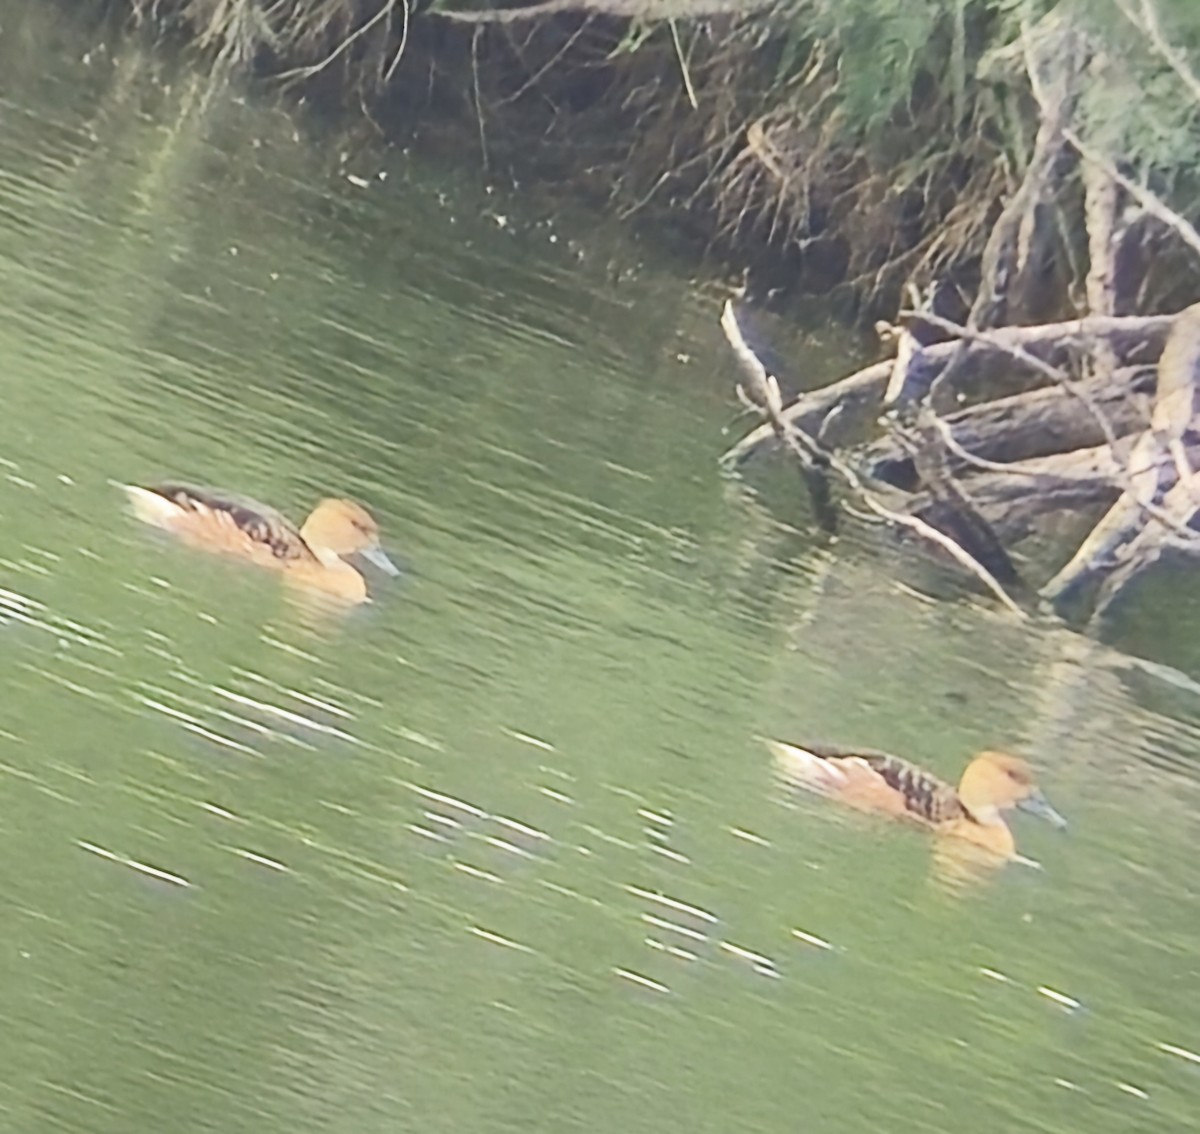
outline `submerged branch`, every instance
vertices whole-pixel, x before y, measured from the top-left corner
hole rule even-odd
[[[853,483],[858,498],[877,515],[894,524],[908,528],[926,540],[933,543],[949,554],[957,563],[982,582],[1000,603],[1019,618],[1024,619],[1027,615],[1009,594],[992,573],[952,538],[916,515],[897,512],[886,507],[867,491],[855,476]],[[835,467],[841,472],[853,472],[839,462]]]
[[[747,408],[759,412],[765,419],[779,440],[796,457],[818,520],[823,529],[831,533],[837,530],[837,513],[832,503],[828,480],[829,454],[802,430],[788,425],[782,418],[782,399],[776,376],[767,369],[763,357],[748,343],[733,303],[729,299],[723,308],[720,324],[742,373],[743,381],[735,385],[738,397]]]
[[[832,531],[836,515],[829,493],[826,470],[834,471],[860,502],[882,520],[908,529],[943,550],[987,588],[1003,606],[1020,617],[1026,616],[998,578],[997,572],[1008,582],[1019,581],[1010,560],[988,524],[947,474],[937,477],[934,505],[942,522],[938,527],[919,514],[900,512],[886,506],[867,488],[854,468],[817,443],[805,430],[783,418],[778,382],[745,339],[732,301],[727,301],[720,321],[745,381],[737,385],[738,395],[745,405],[762,413],[773,432],[798,461],[806,479],[818,518],[826,529]],[[944,529],[954,528],[958,539]]]

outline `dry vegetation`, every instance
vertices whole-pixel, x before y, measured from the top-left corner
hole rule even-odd
[[[836,285],[875,312],[894,312],[905,283],[951,282],[969,295],[990,273],[982,259],[1000,207],[1019,188],[1031,162],[1057,159],[1058,139],[1037,134],[1046,123],[1037,86],[1023,56],[1022,28],[1033,29],[1035,49],[1050,55],[1071,36],[1085,77],[1074,85],[1068,112],[1084,146],[1116,159],[1133,181],[1186,192],[1195,167],[1197,110],[1186,98],[1187,49],[1200,38],[1200,9],[1189,0],[770,0],[556,0],[503,6],[495,0],[128,0],[138,21],[184,30],[220,64],[289,80],[330,79],[384,124],[406,129],[435,110],[469,126],[484,164],[536,159],[559,178],[606,192],[630,216],[666,214],[743,264],[772,262],[825,291]],[[1077,202],[1086,188],[1082,169],[1059,179],[1024,238],[1036,241],[1042,289],[1032,300],[1069,313],[1085,287],[1087,248]],[[1151,291],[1173,285],[1171,272],[1141,277]]]

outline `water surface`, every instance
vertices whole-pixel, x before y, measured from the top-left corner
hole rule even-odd
[[[331,137],[266,94],[211,89],[202,73],[119,38],[101,46],[43,5],[12,0],[0,10],[0,394],[0,675],[0,892],[9,915],[0,965],[0,1117],[12,1131],[723,1131],[1136,1131],[1193,1129],[1200,1102],[1195,964],[1198,706],[1194,691],[1054,626],[1021,625],[965,597],[935,604],[899,582],[886,545],[861,532],[827,548],[716,468],[735,409],[716,320],[723,291],[594,216],[576,216],[484,179],[469,155],[451,170],[352,134]],[[923,837],[788,797],[773,780],[760,734],[825,737],[897,749],[953,777],[971,749],[999,743],[1031,754],[1070,834],[1016,820],[1020,848],[1042,865],[947,889]],[[220,484],[269,500],[298,518],[325,492],[354,494],[373,510],[407,575],[346,620],[313,619],[290,603],[274,578],[155,539],[125,516],[115,483],[166,476]],[[821,382],[852,366],[851,339],[813,316],[790,343]],[[1194,617],[1157,609],[1158,645],[1193,678]],[[781,467],[772,490],[795,491]]]

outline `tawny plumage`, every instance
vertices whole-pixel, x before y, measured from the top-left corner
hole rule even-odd
[[[966,767],[957,788],[917,765],[898,757],[872,749],[848,749],[816,744],[797,745],[768,739],[767,743],[781,773],[789,782],[858,809],[914,821],[940,834],[966,840],[1007,860],[1016,857],[1014,838],[1001,813],[1014,807],[1040,815],[1059,827],[1066,822],[1050,805],[1035,784],[1031,766],[1018,756],[992,751],[979,753]]]
[[[151,487],[123,485],[138,518],[173,533],[192,546],[236,556],[284,572],[290,580],[350,603],[360,603],[367,599],[366,579],[345,557],[360,555],[388,574],[399,573],[380,546],[378,524],[362,506],[351,500],[332,498],[320,501],[300,529],[275,509],[247,497],[208,488],[168,482]]]

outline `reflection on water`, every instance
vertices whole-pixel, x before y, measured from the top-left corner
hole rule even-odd
[[[719,287],[697,287],[614,232],[392,151],[316,135],[263,96],[235,97],[127,42],[92,49],[45,5],[9,0],[0,24],[0,276],[5,296],[0,434],[0,661],[6,694],[0,729],[0,886],[9,914],[0,978],[6,1020],[0,1110],[8,1130],[191,1130],[796,1129],[936,1129],[1110,1131],[1185,1129],[1198,1111],[1194,886],[1198,666],[1175,676],[1050,626],[1020,625],[968,601],[931,603],[893,579],[870,533],[818,547],[718,473],[732,402],[715,317]],[[922,834],[780,795],[756,735],[820,736],[893,749],[952,776],[967,752],[991,744],[1027,752],[1073,828],[1066,837],[1017,818],[1019,845],[1041,863],[947,894]],[[126,516],[113,483],[168,476],[222,484],[298,512],[327,492],[357,497],[376,515],[410,573],[348,619],[303,618],[273,576],[150,537]],[[846,366],[845,342],[817,324],[795,341],[819,382]],[[1177,664],[1193,636],[1179,618],[1162,621]]]

